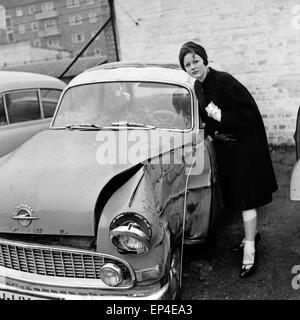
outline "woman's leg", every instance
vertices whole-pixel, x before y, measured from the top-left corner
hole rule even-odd
[[[245,238],[246,241],[254,241],[255,239],[257,223],[257,214],[256,209],[252,209],[248,210],[242,211],[243,223],[244,224]]]
[[[252,210],[248,210],[242,211],[243,222],[244,226],[245,236],[245,244],[243,252],[243,259],[242,268],[240,276],[243,277],[247,277],[247,275],[250,275],[248,271],[253,267],[255,260],[255,239],[257,223],[257,214],[256,209],[250,209]]]

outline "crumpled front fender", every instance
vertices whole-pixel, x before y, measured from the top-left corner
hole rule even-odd
[[[124,253],[120,253],[116,247],[112,243],[110,239],[110,225],[113,219],[121,213],[128,212],[135,212],[142,216],[148,221],[151,226],[152,231],[151,248],[149,252],[140,255],[126,254],[126,260],[135,270],[152,267],[160,265],[161,269],[161,274],[163,274],[165,264],[170,246],[169,238],[166,224],[158,215],[155,205],[155,199],[152,185],[144,165],[140,170],[115,192],[108,201],[102,211],[98,226],[97,235],[97,251],[114,255],[124,259]]]

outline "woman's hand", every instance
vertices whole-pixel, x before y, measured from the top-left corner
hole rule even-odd
[[[213,118],[215,120],[220,122],[221,120],[221,109],[216,106],[212,101],[205,109],[207,112],[209,117]]]

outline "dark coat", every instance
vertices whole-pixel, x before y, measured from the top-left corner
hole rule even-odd
[[[278,188],[269,151],[267,138],[263,121],[258,108],[253,98],[247,89],[231,75],[225,72],[221,72],[210,68],[208,73],[202,85],[197,79],[195,83],[195,89],[199,104],[200,117],[205,124],[206,131],[214,140],[214,144],[216,148],[217,160],[223,198],[226,207],[238,210],[246,210],[256,208],[272,201],[272,194]],[[221,109],[221,123],[208,116],[205,108],[211,101]],[[220,137],[230,135],[236,140],[235,142],[225,141]]]

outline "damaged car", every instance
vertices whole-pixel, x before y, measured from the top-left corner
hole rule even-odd
[[[200,120],[193,79],[175,65],[116,62],[103,65],[90,69],[78,75],[67,85],[58,103],[50,128],[36,135],[19,148],[0,159],[0,192],[1,196],[0,219],[0,299],[150,299],[155,300],[176,298],[180,292],[185,245],[204,242],[208,237],[222,211],[222,204],[214,149],[211,140],[206,136],[204,125]]]

